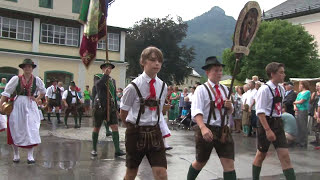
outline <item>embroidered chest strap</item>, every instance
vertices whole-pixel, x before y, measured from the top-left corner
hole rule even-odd
[[[207,124],[209,125],[211,117],[211,115],[213,115],[213,119],[216,120],[215,109],[214,111],[215,105],[215,101],[213,101],[213,99],[209,89],[207,85],[205,84],[203,84],[207,91],[209,96],[210,101],[210,105],[209,114],[207,120]]]
[[[267,85],[269,89],[271,94],[272,94],[273,100],[271,110],[270,117],[272,117],[273,111],[274,107],[275,109],[275,104],[279,102],[281,102],[281,108],[282,106],[282,97],[281,88],[279,88],[280,96],[281,97],[275,97],[274,93],[273,92],[271,87],[267,84],[264,85]]]
[[[139,99],[140,106],[137,119],[136,121],[136,125],[139,125],[140,119],[142,114],[144,114],[145,110],[145,106],[152,106],[156,105],[157,107],[157,111],[158,119],[157,124],[159,123],[160,119],[160,104],[161,96],[162,96],[165,85],[165,83],[163,82],[159,98],[156,102],[151,102],[150,100],[146,100],[143,98],[141,93],[137,85],[133,82],[131,82],[131,83],[135,89],[138,95]],[[148,101],[147,103],[145,102]]]

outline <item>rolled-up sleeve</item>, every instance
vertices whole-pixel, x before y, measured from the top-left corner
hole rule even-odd
[[[134,101],[134,100],[136,97],[137,96],[136,91],[133,86],[133,85],[129,84],[131,85],[129,85],[124,89],[122,99],[121,97],[120,109],[127,111],[129,111],[133,105]]]
[[[46,89],[43,81],[38,77],[36,77],[36,84],[38,91],[42,94],[46,94]]]
[[[46,93],[45,96],[48,97],[52,97],[52,95],[51,86],[50,86],[46,89]]]
[[[66,90],[63,92],[62,99],[66,99],[68,94],[68,90]]]
[[[261,87],[256,94],[256,115],[261,114],[265,114],[269,111],[267,110],[268,106],[268,102],[269,102],[267,98],[268,95],[267,95],[266,91],[268,90],[267,88],[263,88]]]
[[[5,91],[1,93],[1,95],[6,97],[10,98],[10,97],[14,92],[15,91],[19,81],[19,77],[17,76],[13,76],[10,80],[6,85],[4,90]]]
[[[191,113],[193,120],[196,115],[201,114],[203,115],[204,113],[203,114],[204,104],[204,98],[202,97],[202,93],[201,88],[203,88],[199,86],[195,91],[194,93],[193,100],[191,106]]]

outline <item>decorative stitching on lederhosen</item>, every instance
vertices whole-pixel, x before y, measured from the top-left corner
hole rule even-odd
[[[267,85],[272,95],[273,99],[271,111],[270,116],[271,119],[273,112],[274,107],[275,109],[275,103],[278,103],[276,102],[275,101],[275,97],[271,88],[268,84],[264,84]],[[281,87],[279,87],[279,91],[281,100],[281,108],[282,106],[282,97],[283,99],[281,91]]]
[[[207,84],[203,83],[205,84],[203,84],[207,91],[209,96],[210,102],[210,108],[208,117],[207,122],[208,126],[210,124],[211,114],[213,115],[213,119],[216,120],[216,117],[214,109],[215,107],[215,101],[213,101],[212,96],[209,89]],[[226,91],[222,85],[220,83],[221,90],[222,88],[226,98],[227,96]],[[220,113],[220,117],[222,115],[221,111]],[[211,92],[214,94],[215,94],[215,92]]]
[[[140,110],[139,108],[138,116],[136,121],[136,125],[139,125],[140,120],[141,116],[142,113],[143,115],[145,111],[146,101],[142,96],[140,91],[136,84],[133,82],[130,83],[134,86],[134,87],[138,95],[140,103]],[[159,98],[157,101],[156,107],[157,105],[157,110],[158,120],[156,125],[158,125],[160,118],[160,106],[159,108],[160,104],[161,98],[165,85],[165,84],[163,81],[162,87]]]

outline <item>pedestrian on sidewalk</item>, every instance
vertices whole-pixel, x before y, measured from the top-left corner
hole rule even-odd
[[[16,163],[20,162],[20,158],[19,151],[18,147],[25,148],[28,150],[27,161],[28,164],[34,164],[35,162],[33,154],[34,150],[34,147],[41,143],[41,140],[39,132],[40,124],[40,116],[38,111],[38,107],[37,103],[41,101],[41,98],[45,95],[46,91],[43,81],[39,77],[32,75],[33,69],[37,67],[31,59],[24,59],[22,63],[18,66],[23,70],[23,74],[18,76],[13,76],[10,80],[6,86],[1,98],[0,103],[0,112],[2,112],[2,104],[8,100],[15,92],[16,94],[14,100],[13,109],[8,119],[7,136],[8,144],[12,145],[14,153],[13,162]],[[40,95],[36,99],[34,96],[36,91],[40,91]]]
[[[299,90],[300,92],[297,97],[295,102],[293,103],[294,105],[294,109],[296,113],[296,117],[297,123],[298,133],[296,141],[297,142],[297,146],[306,148],[308,143],[308,127],[307,129],[308,122],[309,102],[311,97],[310,86],[308,81],[300,81],[299,84]]]
[[[163,61],[163,54],[157,47],[148,47],[141,52],[140,64],[144,72],[136,78],[125,88],[120,107],[120,114],[122,122],[125,123],[127,128],[126,133],[126,150],[127,154],[126,159],[126,168],[127,166],[126,174],[124,178],[126,180],[134,180],[137,174],[139,166],[144,156],[147,156],[149,163],[151,166],[154,177],[157,180],[167,180],[167,163],[164,144],[159,124],[163,121],[165,121],[162,113],[163,107],[167,93],[167,85],[162,80],[157,77],[157,75],[161,68]]]
[[[78,107],[81,104],[80,99],[77,92],[76,91],[76,85],[74,81],[71,81],[69,87],[69,89],[64,91],[62,98],[62,101],[64,104],[65,109],[66,107],[64,121],[66,129],[67,127],[68,129],[68,125],[67,121],[70,113],[72,113],[72,114],[74,118],[75,124],[74,128],[79,128],[81,127],[79,124],[81,124],[81,119],[79,123],[78,125],[78,116],[79,118]]]
[[[202,67],[205,71],[209,81],[201,85],[196,88],[191,107],[191,113],[193,118],[196,122],[195,130],[196,160],[190,165],[187,177],[187,180],[195,180],[198,175],[209,159],[213,148],[215,148],[223,168],[223,176],[225,180],[236,180],[236,173],[234,167],[234,158],[235,154],[234,149],[234,142],[231,135],[231,130],[226,135],[226,142],[221,141],[222,132],[222,128],[226,125],[227,121],[225,121],[223,125],[222,121],[223,114],[227,111],[227,116],[231,115],[233,111],[232,101],[227,99],[228,88],[220,83],[223,73],[223,68],[225,65],[220,63],[214,55],[206,59],[205,66]]]
[[[266,157],[269,147],[272,142],[275,148],[282,167],[283,172],[287,180],[295,180],[295,175],[294,170],[291,163],[289,155],[288,146],[281,118],[281,109],[283,101],[285,91],[283,87],[278,84],[283,83],[285,77],[285,73],[284,64],[275,62],[267,64],[266,69],[265,68],[268,78],[269,76],[269,81],[258,90],[256,100],[256,113],[259,120],[257,124],[257,150],[255,158],[253,162],[252,169],[252,174],[253,180],[259,180],[262,164]]]
[[[105,63],[99,66],[103,73],[103,76],[96,82],[95,86],[97,95],[96,95],[94,108],[93,113],[94,117],[94,128],[92,133],[93,149],[91,153],[92,156],[97,156],[97,145],[99,132],[103,121],[107,120],[107,111],[109,111],[110,118],[108,122],[107,122],[110,127],[112,131],[112,137],[115,149],[115,156],[121,156],[126,155],[120,148],[118,125],[119,114],[117,110],[116,91],[116,85],[115,80],[110,77],[110,73],[115,66],[110,63]],[[109,106],[107,104],[108,100],[107,99],[107,92],[110,96],[109,102]],[[107,82],[109,84],[109,88],[107,91]],[[107,109],[108,106],[110,109]]]
[[[89,85],[86,85],[86,90],[83,92],[84,96],[84,106],[86,115],[89,115],[90,113],[90,103],[92,98],[91,97],[91,91],[89,89]]]

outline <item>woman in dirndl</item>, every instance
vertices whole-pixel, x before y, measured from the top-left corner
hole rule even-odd
[[[19,151],[18,147],[22,148],[26,148],[28,152],[27,163],[30,164],[34,164],[35,162],[33,155],[34,147],[41,143],[39,131],[40,125],[40,116],[37,103],[39,103],[44,95],[46,91],[43,81],[38,77],[32,75],[33,69],[37,67],[31,59],[26,59],[19,66],[23,71],[22,75],[12,77],[6,86],[1,98],[0,103],[1,105],[5,102],[12,96],[14,96],[13,109],[11,113],[8,117],[8,123],[7,136],[8,144],[12,145],[14,153],[13,162],[16,163],[20,162],[20,158]],[[34,96],[36,91],[40,91],[40,95],[36,99]],[[0,105],[0,112],[3,112],[3,107]]]

